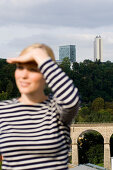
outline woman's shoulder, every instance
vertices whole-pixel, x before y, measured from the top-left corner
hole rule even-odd
[[[4,100],[0,101],[0,106],[3,106],[13,104],[17,102],[17,99],[16,98],[12,98],[14,99]]]

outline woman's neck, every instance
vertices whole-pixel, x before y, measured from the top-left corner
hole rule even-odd
[[[33,95],[30,94],[30,95],[21,94],[21,96],[18,100],[23,103],[26,104],[30,104],[30,105],[43,102],[44,101],[48,99],[48,96],[44,95],[46,94],[41,94],[41,96],[39,95],[35,95],[37,94]]]

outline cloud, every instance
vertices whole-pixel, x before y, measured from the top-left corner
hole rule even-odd
[[[0,56],[6,57],[17,56],[22,49],[28,45],[37,42],[45,43],[51,46],[55,52],[57,59],[58,57],[58,48],[60,45],[75,44],[77,49],[77,61],[81,61],[85,59],[89,59],[93,60],[93,42],[96,35],[101,35],[103,39],[104,61],[108,60],[108,59],[113,61],[113,48],[112,50],[113,42],[113,34],[112,32],[113,28],[113,24],[112,20],[113,16],[113,1],[111,0],[51,0],[1,0],[0,3],[0,47]]]
[[[22,49],[31,44],[36,43],[44,43],[50,46],[51,46],[55,53],[57,60],[58,58],[58,49],[60,45],[74,44],[76,45],[77,55],[77,62],[82,61],[86,59],[90,59],[93,60],[93,42],[96,35],[98,35],[98,31],[101,32],[101,30],[105,30],[105,28],[95,29],[84,29],[82,30],[78,28],[68,27],[61,27],[47,26],[43,27],[42,25],[38,25],[38,27],[33,27],[27,28],[22,26],[18,27],[15,26],[13,31],[13,25],[4,30],[7,32],[6,36],[3,42],[1,41],[0,49],[2,56],[6,58],[6,57],[17,56],[20,52]],[[111,60],[113,52],[112,48],[113,44],[113,33],[104,31],[101,35],[103,40],[104,60],[104,61],[108,60]],[[2,31],[5,29],[0,29],[0,33]],[[10,35],[9,37],[7,36]]]
[[[34,1],[28,0],[1,0],[0,3],[1,10],[0,11],[0,25],[20,24],[29,25],[35,25],[42,24],[40,25],[63,26],[80,27],[85,28],[89,27],[94,28],[106,25],[111,25],[112,23],[113,9],[112,11],[113,1],[109,0],[80,0],[66,0],[68,1],[62,0],[32,0]]]

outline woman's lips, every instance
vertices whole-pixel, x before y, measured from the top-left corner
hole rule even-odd
[[[31,83],[25,82],[20,82],[20,85],[23,87],[28,87],[30,84]]]

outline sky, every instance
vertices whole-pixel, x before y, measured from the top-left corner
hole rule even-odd
[[[113,62],[113,0],[0,0],[0,58],[5,58],[14,57],[18,56],[21,51],[26,47],[32,44],[37,43],[43,43],[49,45],[53,49],[56,59],[59,59],[59,46],[66,45],[76,45],[76,62],[82,62],[87,59],[94,61],[94,49],[93,45],[95,37],[99,34],[102,38],[103,42],[103,61],[109,61]]]

